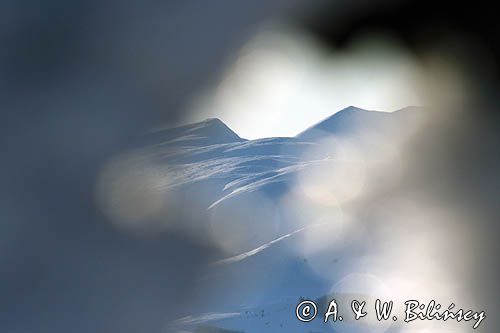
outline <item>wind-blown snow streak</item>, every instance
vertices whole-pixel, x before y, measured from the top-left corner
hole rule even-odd
[[[206,146],[170,146],[173,139],[165,143],[148,147],[142,151],[143,156],[151,160],[155,165],[162,181],[158,183],[157,189],[161,191],[183,188],[184,186],[211,180],[219,180],[225,184],[220,192],[214,192],[213,202],[207,209],[209,210],[226,200],[244,193],[256,191],[274,183],[291,181],[297,171],[322,161],[306,160],[303,153],[316,143],[303,142],[293,138],[271,138],[248,141],[210,144]]]
[[[223,196],[208,207],[208,210],[212,209],[219,204],[224,201],[242,193],[253,192],[273,183],[281,182],[287,180],[287,177],[291,176],[297,172],[312,165],[323,162],[324,160],[305,162],[300,162],[290,166],[262,173],[244,178],[243,177],[231,183],[226,184],[225,189],[232,188],[235,184],[240,185],[226,195]],[[269,175],[266,177],[260,177],[264,175]]]
[[[237,317],[242,314],[236,312],[234,313],[207,313],[196,316],[190,315],[173,321],[171,326],[181,326],[196,325],[201,324],[212,321],[225,319]]]
[[[263,251],[273,245],[298,233],[299,233],[309,228],[318,227],[327,223],[319,223],[310,226],[301,228],[290,233],[282,236],[271,241],[254,249],[238,255],[217,261],[212,264],[215,265],[226,265],[241,261],[257,254]]]

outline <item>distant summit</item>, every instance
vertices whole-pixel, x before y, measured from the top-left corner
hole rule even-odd
[[[344,135],[350,135],[372,131],[382,132],[389,127],[396,126],[402,121],[406,121],[413,117],[417,117],[419,107],[409,107],[393,112],[384,112],[367,110],[353,106],[350,106],[341,110],[307,129],[296,136],[299,140],[312,141],[326,136],[335,135],[341,136]]]
[[[219,118],[209,118],[200,122],[172,128],[165,128],[152,131],[148,134],[148,141],[159,143],[166,145],[185,146],[205,146],[210,145],[246,141],[241,138],[224,123]]]

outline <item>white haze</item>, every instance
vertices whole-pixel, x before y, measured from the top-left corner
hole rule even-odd
[[[421,71],[413,56],[403,49],[397,40],[384,35],[373,34],[362,36],[342,52],[330,52],[306,34],[287,28],[274,27],[270,29],[263,29],[241,49],[218,83],[194,100],[189,109],[188,123],[216,117],[221,119],[243,138],[252,139],[267,137],[294,136],[306,127],[311,125],[339,110],[351,105],[370,110],[387,111],[394,111],[409,105],[422,105],[418,87]]]

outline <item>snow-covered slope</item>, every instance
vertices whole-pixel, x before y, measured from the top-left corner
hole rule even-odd
[[[356,187],[359,164],[364,168],[372,162],[365,158],[379,158],[378,150],[370,147],[370,156],[351,154],[352,146],[367,143],[356,138],[360,135],[367,139],[370,146],[383,146],[382,152],[386,150],[387,136],[413,122],[419,112],[419,108],[407,108],[391,113],[369,111],[349,106],[292,138],[267,138],[255,140],[242,139],[217,118],[170,129],[157,130],[148,134],[145,147],[140,152],[157,170],[161,180],[159,188],[166,196],[166,211],[175,215],[174,228],[186,233],[188,237],[221,247],[221,255],[201,279],[202,288],[189,313],[171,326],[180,332],[235,332],[260,333],[301,332],[305,330],[332,332],[332,328],[298,325],[291,307],[299,296],[320,297],[328,292],[332,281],[348,273],[349,267],[338,263],[338,259],[355,258],[367,250],[361,241],[354,252],[351,248],[359,235],[343,239],[337,238],[333,249],[328,242],[322,247],[315,244],[326,235],[333,237],[339,232],[337,221],[339,203],[353,195],[352,188]],[[327,141],[331,136],[347,141],[349,148],[348,155],[340,144]],[[325,266],[328,277],[318,275],[317,266]],[[217,294],[217,307],[212,302],[214,295],[207,293],[206,288]]]

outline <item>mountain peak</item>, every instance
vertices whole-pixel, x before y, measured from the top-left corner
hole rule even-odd
[[[296,136],[298,138],[305,140],[312,140],[331,135],[336,135],[351,134],[364,131],[380,129],[380,126],[387,126],[387,124],[391,123],[391,119],[401,118],[394,115],[397,113],[402,114],[412,113],[410,112],[415,108],[413,107],[404,108],[393,113],[362,109],[351,105],[337,112],[316,124],[310,127]]]
[[[171,128],[164,128],[150,133],[154,142],[160,142],[164,144],[180,146],[193,146],[206,145],[244,141],[221,120],[217,118],[208,118],[199,122]]]
[[[226,126],[223,121],[218,118],[214,117],[209,117],[211,118],[206,118],[206,119],[200,122],[200,123],[204,123],[216,125],[222,125]]]
[[[362,109],[362,108],[354,106],[355,105],[351,105],[349,106],[344,108],[337,112],[337,113],[339,112],[352,110],[351,111],[361,110],[359,111],[372,111],[370,110]]]

